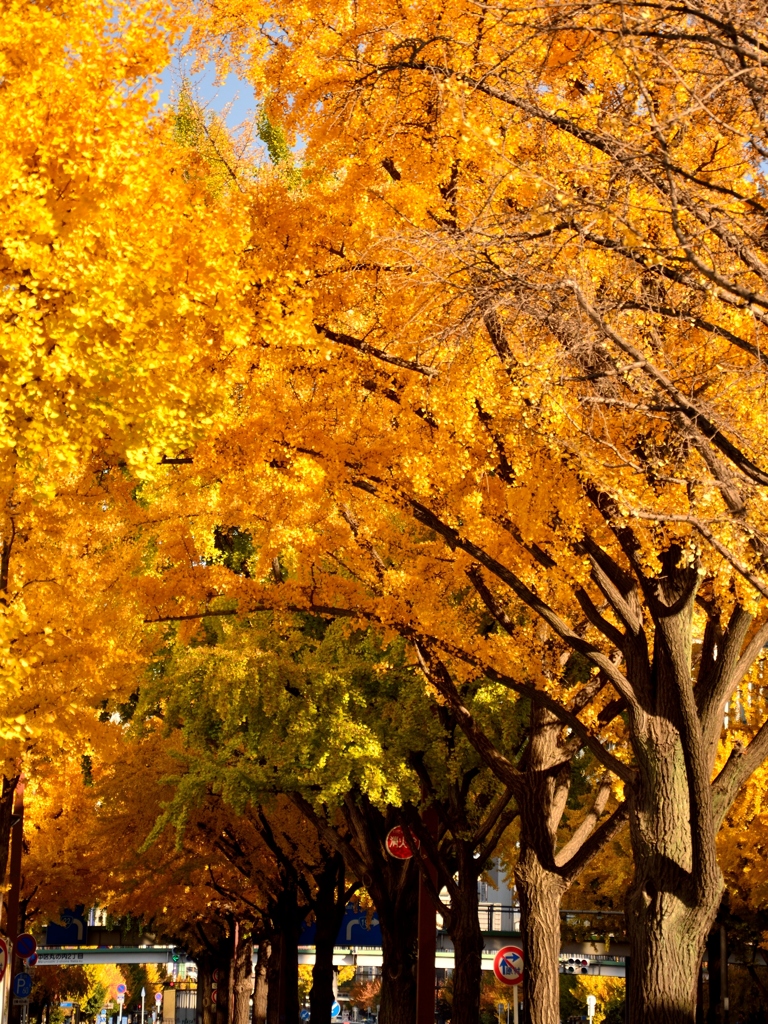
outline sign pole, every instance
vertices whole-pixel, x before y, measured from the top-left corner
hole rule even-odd
[[[435,971],[436,949],[436,909],[429,894],[422,871],[419,871],[417,964],[416,1024],[434,1024],[435,1016]],[[429,807],[424,811],[423,819],[424,826],[433,836],[436,832],[438,823],[437,813],[434,807]],[[437,876],[436,867],[425,857],[431,881],[435,885]]]
[[[513,988],[513,1018],[514,1024],[519,1024],[519,1004],[518,987],[516,984]]]
[[[144,1024],[145,1010],[145,997],[146,993],[144,987],[142,987],[141,992],[141,1024]]]

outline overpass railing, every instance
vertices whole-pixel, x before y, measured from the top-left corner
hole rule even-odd
[[[624,934],[624,913],[620,911],[584,910],[561,909],[560,913],[564,926],[579,930],[587,929],[602,933]],[[520,908],[516,905],[510,906],[492,903],[481,903],[478,909],[480,927],[483,934],[497,934],[520,933]]]

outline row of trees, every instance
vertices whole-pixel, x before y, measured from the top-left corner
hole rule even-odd
[[[345,860],[334,891],[363,884],[395,935],[412,919],[397,917],[399,882],[374,879],[378,835],[396,812],[422,844],[451,898],[446,921],[457,948],[455,1016],[475,1024],[480,940],[470,892],[513,812],[519,849],[514,866],[529,967],[527,998],[533,1024],[556,1022],[559,906],[569,888],[627,820],[634,875],[627,897],[633,1020],[692,1021],[703,949],[725,889],[716,839],[735,802],[768,753],[759,661],[768,638],[765,507],[765,210],[764,25],[760,5],[606,3],[338,5],[330,0],[287,7],[257,0],[231,9],[200,3],[170,15],[150,6],[119,33],[107,9],[17,12],[2,49],[8,69],[1,101],[15,130],[3,146],[9,239],[4,245],[3,619],[8,792],[24,751],[37,767],[62,740],[107,761],[97,711],[115,726],[139,711],[137,729],[160,715],[191,759],[161,820],[188,833],[195,808],[215,799],[252,829],[259,854],[228,852],[232,870],[250,878],[265,857],[286,892],[283,842],[255,811],[280,793],[329,856]],[[271,162],[240,156],[219,125],[183,96],[176,114],[153,115],[146,79],[188,29],[185,46],[249,78],[264,104],[257,126]],[[352,695],[359,684],[378,775],[356,768],[367,747],[337,765],[338,723],[360,724]],[[387,1020],[409,1019],[413,1003],[401,970],[382,1005]],[[314,658],[338,631],[341,687]],[[74,60],[67,25],[76,14],[86,25]],[[417,813],[423,801],[439,815],[435,837]],[[378,708],[401,675],[408,695]],[[286,1014],[295,1010],[295,985],[280,984]],[[317,897],[321,879],[313,871],[301,909]],[[360,643],[380,645],[354,666]]]
[[[34,837],[23,889],[29,919],[40,920],[76,887],[82,899],[108,906],[113,914],[143,915],[148,936],[181,943],[196,955],[205,1015],[231,1011],[239,1024],[248,1019],[248,996],[255,979],[255,1021],[291,1019],[299,1013],[298,947],[304,919],[314,914],[316,957],[309,1003],[315,1015],[328,1016],[334,995],[333,949],[347,902],[354,895],[379,921],[385,947],[380,1009],[385,1019],[411,1021],[414,1013],[417,902],[420,869],[457,953],[451,993],[453,1020],[480,1017],[482,935],[478,919],[478,883],[492,855],[514,864],[518,832],[511,792],[483,765],[446,708],[432,705],[402,641],[383,646],[379,636],[309,617],[279,617],[263,614],[225,629],[221,619],[208,620],[193,642],[163,649],[137,701],[121,709],[119,722],[104,722],[99,756],[85,769],[73,759],[69,773],[35,796]],[[484,687],[475,697],[478,714],[510,754],[525,747],[531,707],[513,702],[503,731],[493,728],[508,697],[496,687]],[[585,756],[574,767],[575,789],[564,810],[564,828],[573,834],[590,816],[589,786],[601,769]],[[384,853],[384,837],[397,823],[423,842],[414,861],[398,862]],[[107,737],[117,729],[125,733],[110,757]],[[434,832],[424,828],[419,814],[429,810],[436,820]],[[260,950],[257,979],[250,976],[253,944]],[[217,1005],[209,1003],[215,969],[220,975]],[[616,857],[602,865],[603,877],[616,872]]]

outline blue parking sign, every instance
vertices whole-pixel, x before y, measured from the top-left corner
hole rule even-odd
[[[14,997],[22,999],[28,998],[31,992],[32,984],[32,979],[31,975],[24,973],[18,973],[13,980],[12,990]]]

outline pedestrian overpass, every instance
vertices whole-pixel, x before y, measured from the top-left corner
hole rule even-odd
[[[64,964],[149,963],[173,965],[187,962],[187,956],[183,951],[169,946],[100,946],[99,948],[38,946],[38,964]],[[338,936],[334,954],[334,965],[372,969],[382,967],[381,935],[375,913],[349,907]],[[564,943],[561,947],[559,962],[561,973],[624,977],[628,947],[624,944],[590,941],[577,943]],[[494,958],[499,949],[508,944],[523,946],[520,934],[520,912],[518,907],[483,902],[479,908],[479,922],[484,937],[483,970],[492,971]],[[611,919],[622,916],[614,912],[581,912],[563,911],[566,923],[579,925],[581,931],[595,924],[605,931]],[[454,966],[454,951],[449,935],[438,929],[435,965],[436,970],[452,970]],[[315,961],[313,925],[305,927],[299,950],[299,964],[311,966]]]

